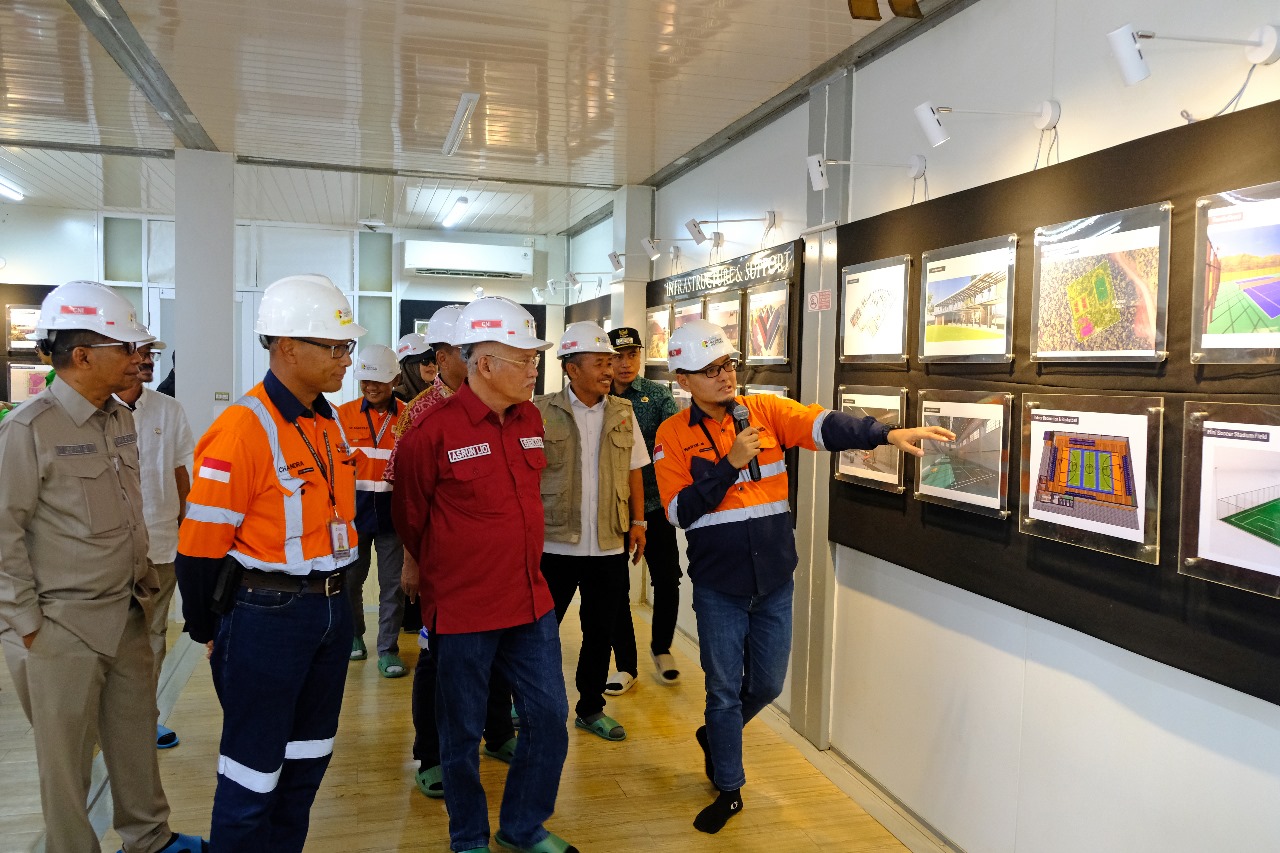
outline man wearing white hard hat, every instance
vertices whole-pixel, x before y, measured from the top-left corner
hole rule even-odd
[[[567,704],[553,600],[539,565],[545,538],[539,476],[546,465],[541,416],[530,399],[537,380],[540,352],[552,345],[538,337],[534,318],[519,305],[499,297],[482,297],[467,305],[458,316],[454,340],[468,364],[468,378],[453,395],[428,410],[401,439],[397,453],[393,510],[398,531],[419,567],[423,621],[431,636],[437,664],[436,711],[452,851],[488,851],[490,827],[478,756],[491,670],[496,665],[515,689],[515,704],[523,723],[506,780],[497,841],[508,848],[537,853],[565,853],[577,850],[542,825],[553,813],[567,747]]]
[[[154,660],[146,624],[159,582],[149,562],[136,425],[130,411],[112,396],[137,383],[141,346],[156,340],[137,320],[130,302],[98,282],[76,281],[55,288],[43,302],[37,328],[38,344],[58,372],[58,381],[13,411],[0,427],[0,642],[22,707],[33,729],[48,853],[77,853],[99,849],[99,840],[86,812],[93,744],[96,738],[109,771],[115,825],[129,853],[195,853],[205,848],[200,838],[172,833],[157,764]]]
[[[150,538],[148,560],[158,576],[160,587],[154,601],[149,627],[157,684],[166,654],[169,613],[176,585],[175,560],[179,529],[190,487],[190,471],[193,459],[194,438],[182,405],[175,399],[146,387],[154,380],[154,353],[168,348],[164,342],[156,340],[138,347],[142,358],[135,386],[115,394],[116,398],[131,409],[139,437],[143,507]],[[156,748],[167,749],[178,745],[179,739],[173,729],[157,724]]]
[[[399,654],[398,638],[403,617],[404,597],[400,584],[404,550],[391,519],[391,484],[384,480],[383,474],[396,440],[393,429],[404,407],[394,396],[393,391],[400,369],[396,355],[389,347],[375,344],[367,347],[358,354],[354,367],[363,397],[338,407],[338,417],[351,447],[357,451],[357,503],[356,528],[359,535],[358,557],[348,570],[348,592],[352,605],[354,632],[351,660],[366,659],[364,606],[362,588],[369,571],[375,546],[377,554],[379,599],[376,648],[379,673],[386,678],[400,678],[408,672]]]
[[[395,351],[400,367],[400,381],[395,390],[398,398],[407,403],[431,386],[438,373],[435,352],[422,333],[408,333],[400,338],[396,345]]]
[[[197,444],[193,484],[181,529],[176,565],[187,631],[195,641],[208,643],[214,683],[224,714],[210,841],[215,851],[299,852],[305,846],[311,805],[331,758],[353,636],[351,610],[345,586],[347,566],[356,559],[356,459],[333,409],[323,395],[340,390],[357,340],[366,330],[354,322],[349,301],[326,277],[297,274],[272,283],[264,292],[254,330],[271,356],[264,380],[221,414]]]
[[[625,729],[604,712],[613,632],[619,601],[627,597],[629,552],[637,563],[643,554],[645,540],[644,497],[641,469],[651,462],[630,401],[612,395],[614,349],[605,330],[591,321],[568,324],[556,351],[570,384],[558,393],[539,396],[534,401],[543,416],[547,468],[542,473],[542,498],[547,533],[541,565],[555,601],[557,617],[561,622],[575,594],[581,593],[580,614],[582,642],[575,679],[579,697],[575,709],[575,726],[611,742],[626,739]]]
[[[771,395],[735,396],[740,355],[720,326],[696,319],[673,332],[668,345],[668,367],[692,398],[690,409],[667,418],[658,429],[654,453],[657,482],[670,523],[687,530],[689,572],[707,694],[705,724],[694,734],[703,751],[706,774],[718,791],[717,799],[696,816],[694,827],[713,834],[743,808],[742,727],[781,693],[790,656],[793,573],[798,561],[791,518],[784,450],[791,447],[819,450],[869,449],[887,443],[919,456],[921,439],[954,440],[953,433],[938,427],[903,429]]]

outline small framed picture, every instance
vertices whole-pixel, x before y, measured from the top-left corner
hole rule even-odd
[[[703,304],[701,298],[674,303],[671,330],[673,331],[692,321],[703,319]]]
[[[745,360],[749,364],[780,364],[788,362],[788,334],[789,289],[786,280],[768,283],[747,289],[747,311]]]
[[[722,328],[735,349],[742,350],[741,333],[741,315],[742,293],[736,290],[707,294],[705,308],[705,318],[710,322]]]
[[[902,452],[895,447],[887,444],[868,450],[848,450],[840,452],[836,458],[835,479],[901,494],[904,490],[904,462]],[[886,425],[899,425],[903,423],[906,411],[907,389],[887,386],[864,386],[847,385],[838,387],[837,404],[840,410],[857,418],[869,416]]]
[[[752,384],[746,384],[745,389],[745,395],[762,394],[767,394],[786,398],[790,396],[789,390],[786,386],[778,385]]]
[[[16,305],[7,305],[6,310],[7,347],[8,353],[27,353],[35,351],[36,343],[34,339],[29,339],[27,335],[34,335],[40,312],[40,306]]]
[[[647,308],[646,317],[646,332],[645,362],[649,364],[666,364],[668,356],[668,344],[672,329],[671,306],[666,305]]]
[[[14,403],[20,403],[42,392],[46,386],[44,380],[50,369],[41,364],[26,364],[10,363],[8,373],[8,401]]]
[[[956,434],[955,441],[945,442],[927,439],[922,442],[923,455],[916,466],[915,499],[1003,519],[1009,517],[1008,496],[1011,394],[996,392],[922,389],[919,393],[918,426],[941,426]]]
[[[1012,327],[1010,323],[1014,290],[1017,235],[1003,236],[924,253],[922,257],[922,307],[920,319],[919,358],[921,362],[994,362],[1012,360]]]
[[[841,273],[843,288],[841,296],[840,359],[842,363],[906,363],[906,323],[908,280],[911,256],[898,256],[890,258],[844,268]]]

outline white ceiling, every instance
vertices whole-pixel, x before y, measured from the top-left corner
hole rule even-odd
[[[21,184],[36,205],[173,211],[173,161],[102,155],[101,149],[171,151],[192,125],[215,147],[256,163],[237,166],[237,213],[243,218],[348,224],[365,217],[409,227],[435,228],[443,206],[459,194],[472,199],[466,230],[556,234],[608,202],[612,188],[646,180],[870,34],[879,24],[851,20],[844,0],[386,0],[10,0],[0,5],[0,141],[78,146],[79,152],[0,147],[0,174]],[[185,118],[157,112],[150,89],[137,87],[108,52],[132,39],[144,49],[131,51],[145,74],[172,88],[189,109]],[[462,92],[482,94],[456,155],[446,158],[440,150]],[[360,173],[278,167],[281,163],[365,170]]]

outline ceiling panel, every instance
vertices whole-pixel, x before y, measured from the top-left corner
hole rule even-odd
[[[172,159],[96,154],[0,146],[0,176],[21,189],[26,196],[23,205],[80,210],[99,210],[173,216],[175,201],[174,163]]]

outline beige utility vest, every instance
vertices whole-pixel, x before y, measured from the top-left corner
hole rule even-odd
[[[577,543],[582,535],[582,519],[579,511],[582,501],[582,465],[581,440],[571,406],[570,390],[567,386],[562,392],[535,397],[534,402],[541,412],[544,423],[544,447],[547,463],[541,477],[541,494],[545,518],[545,538],[550,541]],[[630,530],[630,464],[634,442],[632,405],[629,401],[607,394],[599,455],[597,522],[599,546],[603,551],[625,547],[624,535]]]

